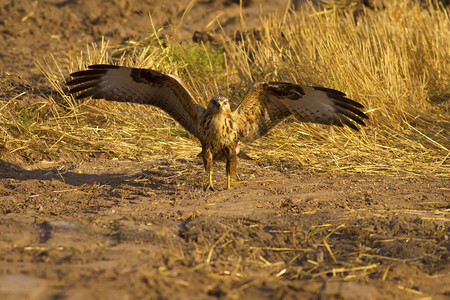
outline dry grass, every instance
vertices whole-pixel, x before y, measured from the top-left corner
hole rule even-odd
[[[351,98],[363,103],[370,118],[369,125],[358,133],[348,130],[288,121],[276,129],[267,137],[247,147],[250,155],[261,160],[300,166],[307,171],[339,171],[384,174],[448,176],[449,139],[450,43],[448,32],[450,25],[448,10],[436,9],[431,5],[426,9],[417,4],[404,1],[377,11],[362,10],[356,15],[351,11],[333,9],[319,12],[308,6],[297,13],[288,13],[282,18],[273,16],[262,20],[260,39],[248,34],[245,43],[238,43],[225,34],[218,34],[217,38],[223,50],[214,50],[208,45],[181,45],[166,36],[163,41],[156,37],[163,35],[158,30],[148,39],[110,48],[106,41],[97,47],[89,47],[87,52],[71,58],[65,63],[43,63],[38,65],[58,93],[44,93],[39,101],[26,108],[14,101],[21,90],[13,87],[5,93],[7,100],[0,107],[1,139],[3,143],[2,153],[42,152],[47,154],[65,152],[106,152],[116,157],[139,158],[144,156],[165,155],[193,157],[199,152],[199,143],[178,127],[171,118],[156,108],[91,100],[76,102],[65,93],[64,83],[68,73],[95,63],[113,63],[157,69],[175,74],[182,78],[201,102],[218,93],[235,97],[241,96],[253,81],[264,80],[287,81],[325,86],[346,92]],[[8,84],[12,80],[6,73],[1,79]]]
[[[237,44],[224,36],[223,41],[232,63],[237,69],[241,78],[248,82],[263,80],[280,80],[325,86],[344,91],[352,98],[362,101],[371,120],[361,134],[356,134],[350,130],[330,129],[304,124],[289,124],[291,130],[281,128],[263,142],[264,148],[271,152],[283,151],[284,155],[296,159],[303,165],[312,165],[326,169],[332,166],[349,171],[376,172],[387,170],[405,174],[445,173],[449,150],[449,124],[450,68],[450,40],[447,35],[450,25],[448,12],[434,9],[423,9],[418,3],[409,4],[405,1],[378,11],[365,10],[356,16],[351,12],[338,10],[318,11],[311,9],[301,14],[287,14],[283,20],[272,18],[263,21],[259,41],[250,34],[245,45]],[[250,52],[251,60],[245,54]]]

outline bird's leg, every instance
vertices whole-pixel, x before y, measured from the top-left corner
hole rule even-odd
[[[237,159],[236,150],[234,149],[229,149],[228,154],[227,152],[226,164],[227,184],[227,189],[230,189],[231,185],[231,176],[235,176],[236,174]]]
[[[212,170],[210,170],[209,173],[209,185],[208,183],[207,190],[208,188],[211,189],[213,192],[214,190],[212,179]]]
[[[214,188],[212,180],[213,164],[213,156],[211,150],[208,148],[204,148],[202,152],[203,159],[204,163],[205,169],[209,174],[209,182],[205,189],[206,190],[210,189],[210,190],[214,191]]]

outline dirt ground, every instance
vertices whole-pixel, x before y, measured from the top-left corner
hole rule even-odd
[[[3,150],[0,162],[0,299],[215,299],[450,299],[450,218],[450,187],[448,177],[414,177],[337,174],[330,173],[312,174],[287,162],[274,165],[257,161],[239,161],[240,181],[234,182],[232,190],[225,190],[224,164],[216,165],[216,192],[202,191],[206,178],[200,158],[182,159],[171,156],[138,160],[122,160],[95,156],[60,156],[60,160],[27,162],[24,158]],[[151,10],[156,27],[168,25],[173,17],[181,14],[189,1],[61,1],[37,1],[26,0],[0,2],[0,68],[2,78],[15,78],[10,80],[25,102],[38,97],[49,87],[32,62],[50,53],[67,53],[83,50],[88,42],[99,42],[103,35],[118,43],[153,31],[146,12]],[[187,40],[197,31],[216,30],[216,24],[205,27],[220,12],[218,18],[230,33],[239,26],[239,6],[233,1],[198,1],[181,26],[178,38]],[[249,28],[257,26],[260,8],[259,1],[244,1],[243,14]],[[284,11],[285,1],[276,1],[269,7],[263,7],[262,12]],[[0,102],[9,100],[0,86]]]

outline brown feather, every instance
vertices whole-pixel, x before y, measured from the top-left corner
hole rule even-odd
[[[73,87],[68,92],[75,94],[77,99],[85,98],[90,96],[95,99],[101,98],[112,101],[129,102],[151,105],[158,107],[166,112],[178,122],[188,131],[195,136],[199,137],[198,127],[199,117],[204,110],[201,106],[196,103],[193,97],[184,85],[177,77],[153,70],[132,68],[107,65],[91,65],[88,70],[81,71],[70,74],[74,79],[65,84]]]
[[[255,83],[248,91],[241,103],[233,113],[238,124],[240,140],[244,142],[251,142],[265,135],[274,127],[286,118],[292,115],[300,121],[340,126],[346,125],[355,130],[359,129],[348,119],[350,119],[361,125],[365,125],[362,119],[367,119],[367,116],[357,108],[364,108],[361,104],[345,97],[344,93],[331,89],[320,87],[314,87],[302,86],[284,82],[264,82],[262,83]]]

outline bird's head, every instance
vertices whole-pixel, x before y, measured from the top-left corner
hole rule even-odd
[[[220,96],[214,96],[210,101],[208,105],[207,110],[211,112],[212,113],[217,113],[215,114],[222,113],[230,113],[231,111],[229,101],[227,98]]]

